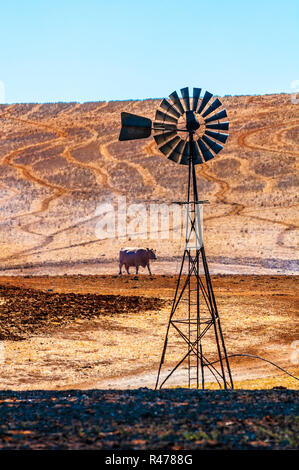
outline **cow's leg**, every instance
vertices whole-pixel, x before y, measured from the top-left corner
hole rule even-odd
[[[150,268],[150,264],[148,263],[147,265],[149,273],[149,275],[152,275]]]
[[[125,265],[128,276],[130,274],[129,271],[129,266],[127,265]]]
[[[138,275],[138,265],[136,265],[136,275]]]
[[[122,275],[122,269],[123,263],[119,263],[119,275]]]

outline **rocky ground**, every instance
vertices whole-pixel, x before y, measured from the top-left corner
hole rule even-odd
[[[0,449],[165,449],[170,450],[193,449],[298,449],[298,434],[299,430],[298,411],[299,392],[289,390],[231,391],[192,391],[183,389],[155,391],[142,388],[130,391],[103,390],[51,392],[47,391],[21,392],[0,392]]]
[[[127,313],[135,314],[142,311],[148,311],[161,308],[166,302],[158,298],[147,298],[132,295],[130,296],[68,293],[64,294],[54,293],[50,288],[47,293],[33,289],[24,289],[17,287],[0,285],[0,297],[2,301],[0,316],[0,340],[21,340],[33,335],[45,333],[56,327],[63,328],[75,321],[86,320],[92,320],[98,317],[104,317],[112,314],[116,316]]]

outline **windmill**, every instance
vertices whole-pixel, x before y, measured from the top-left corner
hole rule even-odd
[[[213,100],[213,94],[206,91],[201,99],[201,88],[193,88],[193,97],[189,93],[189,87],[181,88],[181,99],[176,91],[169,95],[169,100],[163,98],[156,112],[154,122],[147,118],[128,113],[121,113],[121,124],[120,141],[147,138],[153,133],[155,141],[160,152],[173,162],[188,166],[187,193],[187,201],[177,201],[186,209],[186,220],[185,246],[163,348],[155,388],[161,388],[179,368],[185,366],[188,386],[204,389],[207,377],[213,377],[221,389],[233,388],[233,382],[211,279],[203,242],[202,229],[202,207],[207,201],[200,201],[198,195],[195,165],[206,163],[217,155],[222,149],[228,137],[229,124],[226,111],[218,98]],[[166,375],[162,380],[161,375],[171,335],[184,344],[184,353],[179,361],[166,371]]]

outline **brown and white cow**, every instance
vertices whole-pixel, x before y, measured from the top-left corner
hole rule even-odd
[[[147,266],[150,275],[152,274],[150,268],[149,260],[157,260],[155,253],[152,249],[139,249],[125,248],[120,250],[119,261],[119,274],[122,275],[122,266],[125,265],[126,270],[129,275],[129,269],[132,265],[136,267],[136,276],[140,265],[144,268]]]

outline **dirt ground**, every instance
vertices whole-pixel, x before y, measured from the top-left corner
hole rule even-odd
[[[97,389],[154,387],[177,277],[164,275],[147,276],[75,275],[71,276],[54,276],[0,277],[0,386],[2,390],[32,390]],[[261,356],[272,361],[294,374],[299,376],[298,355],[296,349],[296,308],[298,301],[297,278],[292,276],[259,276],[219,275],[212,278],[228,354],[245,353]],[[298,382],[269,364],[253,358],[243,357],[233,357],[230,361],[236,388],[271,388],[278,385],[298,390]],[[169,340],[163,375],[176,364],[186,349],[174,334]],[[181,367],[168,386],[186,386],[186,369]],[[205,350],[211,359],[216,358],[213,337],[205,346]],[[212,377],[206,376],[208,387],[215,388]]]

